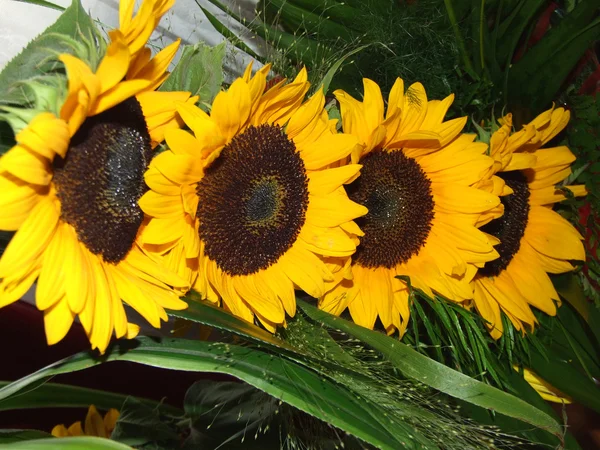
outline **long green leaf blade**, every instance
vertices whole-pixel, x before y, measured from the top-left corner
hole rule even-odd
[[[109,439],[94,437],[71,437],[58,439],[57,438],[43,439],[39,439],[24,441],[3,445],[2,449],[9,450],[132,450],[129,446]]]
[[[559,424],[550,416],[527,403],[511,395],[469,377],[435,361],[394,339],[377,332],[361,327],[350,322],[321,311],[299,299],[298,304],[307,315],[312,319],[354,336],[386,356],[395,367],[408,377],[414,379],[451,396],[520,420],[552,433],[561,439],[563,433]]]
[[[101,409],[119,408],[129,396],[105,391],[55,383],[46,383],[38,387],[0,401],[0,411],[22,409],[52,408],[65,407],[87,407],[92,404]],[[137,398],[142,404],[154,408],[160,407],[161,412],[175,416],[183,416],[183,411],[178,408],[151,400]],[[0,380],[0,388],[7,386],[10,382]]]
[[[295,407],[380,448],[395,449],[403,447],[402,441],[418,439],[418,434],[408,435],[389,419],[385,418],[379,409],[364,399],[359,399],[336,383],[294,362],[249,348],[226,344],[178,339],[166,339],[162,341],[146,338],[140,338],[133,341],[117,342],[102,359],[106,362],[120,360],[176,370],[221,373],[232,375],[265,392]],[[0,400],[15,394],[34,382],[55,375],[82,370],[101,363],[89,353],[79,353],[49,366],[0,389]],[[390,428],[396,430],[392,435]]]

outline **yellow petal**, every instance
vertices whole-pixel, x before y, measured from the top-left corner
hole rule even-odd
[[[150,324],[156,328],[160,328],[160,314],[156,304],[153,300],[147,298],[139,289],[135,280],[131,279],[129,275],[122,273],[120,270],[109,267],[117,288],[120,297],[146,319]]]
[[[531,206],[527,226],[524,237],[531,246],[539,252],[552,258],[568,260],[585,260],[585,251],[581,241],[581,237],[574,227],[565,219],[558,214],[547,207],[539,206]]]
[[[128,81],[122,81],[98,97],[97,101],[91,105],[89,113],[90,116],[96,115],[107,110],[129,98],[141,92],[149,87],[151,81],[143,80],[132,80]]]
[[[36,185],[45,186],[49,184],[52,178],[52,172],[48,160],[36,153],[20,145],[16,145],[0,158],[0,171],[5,171],[26,182]]]
[[[12,231],[19,229],[30,214],[32,210],[40,199],[39,188],[31,185],[7,173],[2,173],[0,176],[0,192],[2,193],[0,197],[0,229]]]
[[[367,123],[367,127],[370,129],[375,129],[383,122],[384,116],[384,107],[383,98],[379,86],[373,81],[367,78],[363,78],[364,96],[363,103],[364,113]]]
[[[66,295],[65,290],[63,262],[65,259],[65,248],[64,241],[68,238],[64,236],[63,228],[70,226],[65,224],[57,227],[56,231],[43,255],[43,263],[36,289],[36,305],[40,310],[44,310],[50,307]]]
[[[114,430],[117,421],[120,415],[119,411],[113,408],[111,408],[106,414],[103,421],[105,429],[109,432],[109,434]]]
[[[352,201],[347,197],[345,191],[342,189],[325,196],[315,196],[309,195],[309,203],[306,215],[306,221],[314,226],[327,227],[331,227],[338,226],[364,215],[368,212],[367,208]]]
[[[277,263],[288,278],[297,286],[313,297],[318,298],[324,294],[324,277],[332,277],[323,263],[313,254],[307,250],[303,250],[296,244],[291,247],[284,255],[282,255]]]
[[[328,134],[309,144],[307,144],[298,149],[308,170],[316,170],[343,159],[350,155],[357,142],[355,136],[344,134]]]
[[[106,50],[105,55],[101,61],[96,71],[96,75],[100,82],[100,89],[101,93],[105,93],[121,82],[128,70],[130,57],[129,51],[124,42],[118,40],[110,43]]]
[[[90,274],[93,279],[96,295],[92,329],[89,338],[92,348],[97,348],[102,354],[106,350],[114,330],[113,308],[112,307],[113,301],[112,297],[113,293],[110,288],[107,278],[118,272],[118,269],[111,265],[105,264],[98,258],[90,258]],[[114,270],[109,272],[109,268]]]
[[[52,201],[44,197],[34,208],[21,227],[12,238],[0,260],[0,278],[4,278],[37,258],[46,247],[55,230],[59,218],[58,213]]]
[[[71,311],[77,314],[82,311],[86,301],[88,285],[88,279],[91,275],[87,260],[84,256],[74,229],[68,225],[63,227],[62,242],[64,249],[62,254],[63,258],[60,263],[58,261],[54,263],[63,265],[66,296]]]
[[[98,412],[94,405],[90,405],[85,421],[84,429],[86,436],[95,436],[105,438],[107,438],[106,430],[104,426],[104,422],[101,416]]]
[[[35,152],[51,161],[57,153],[63,158],[67,151],[70,140],[69,128],[66,122],[56,117],[51,113],[40,113],[22,130],[16,135],[15,140],[20,144]]]
[[[219,127],[223,136],[229,141],[241,128],[248,118],[250,111],[250,94],[248,86],[243,80],[238,79],[233,82],[228,91],[218,93],[214,100],[211,111],[211,118],[215,120]]]
[[[62,340],[69,330],[73,322],[75,315],[70,309],[65,298],[63,298],[51,307],[44,311],[44,320],[46,336],[48,345],[52,345]]]
[[[436,209],[441,208],[446,211],[450,212],[469,213],[474,213],[483,212],[492,208],[500,204],[499,197],[477,189],[456,184],[442,184],[432,183],[433,194]]]
[[[147,191],[140,199],[138,203],[140,207],[147,215],[161,219],[166,219],[183,218],[184,212],[182,203],[180,198],[161,195],[153,191]]]
[[[329,194],[339,188],[357,175],[362,166],[357,164],[348,164],[341,167],[318,171],[308,173],[308,177],[309,181],[308,186],[308,191],[316,195],[324,195]]]

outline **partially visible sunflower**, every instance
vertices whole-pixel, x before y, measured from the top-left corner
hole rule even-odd
[[[174,102],[194,101],[187,92],[153,92],[156,81],[164,79],[165,69],[172,57],[161,52],[144,67],[142,77],[127,75],[131,68],[131,50],[121,32],[116,30],[111,33],[111,41],[95,72],[83,60],[68,54],[58,56],[66,69],[68,89],[65,98],[49,110],[39,111],[23,130],[16,134],[17,144],[0,159],[0,229],[17,231],[0,260],[0,308],[18,300],[38,278],[35,304],[43,311],[48,344],[61,341],[77,315],[94,349],[105,350],[113,333],[118,337],[136,335],[138,327],[128,323],[121,298],[156,327],[167,318],[164,308],[183,309],[186,305],[171,288],[186,286],[185,281],[165,270],[141,250],[135,240],[144,215],[136,202],[146,190],[143,175],[153,154],[153,147],[162,140],[166,130],[180,125]],[[145,1],[140,9],[144,11],[157,2]],[[138,26],[147,28],[147,18]],[[134,3],[127,1],[120,6]]]
[[[501,218],[493,220],[493,214],[482,219],[482,230],[502,241],[496,248],[500,255],[499,259],[485,264],[473,281],[475,307],[487,322],[492,337],[498,339],[503,333],[501,311],[505,313],[516,329],[524,331],[526,326],[532,329],[536,321],[530,306],[534,306],[551,316],[556,314],[555,302],[561,302],[547,273],[563,273],[574,269],[572,262],[585,260],[585,253],[580,234],[570,223],[552,209],[553,204],[567,198],[567,190],[574,196],[586,195],[585,186],[559,186],[571,173],[570,165],[576,158],[567,147],[541,148],[559,133],[568,123],[570,113],[562,108],[553,108],[541,114],[519,131],[512,133],[512,118],[510,114],[503,118],[501,127],[493,134],[490,144],[490,152],[495,162],[493,168],[481,183],[483,189],[490,189],[494,186],[506,185],[500,196],[505,211]]]
[[[378,85],[370,80],[364,79],[364,99],[361,103],[343,91],[334,92],[341,106],[343,130],[356,136],[362,146],[352,159],[363,166],[360,177],[347,188],[350,198],[368,208],[370,213],[356,221],[364,233],[350,266],[341,271],[319,303],[320,308],[338,315],[348,308],[354,321],[367,328],[373,328],[378,317],[389,334],[398,330],[402,336],[409,320],[409,285],[400,276],[409,277],[412,285],[432,297],[436,293],[453,301],[462,302],[471,298],[470,282],[478,267],[498,256],[490,241],[475,225],[479,216],[497,207],[499,200],[497,196],[472,187],[491,167],[493,160],[485,155],[487,145],[474,142],[475,135],[461,134],[467,118],[460,118],[444,122],[444,117],[453,100],[453,95],[441,101],[428,101],[425,90],[420,83],[412,84],[405,93],[403,81],[398,79],[391,90],[384,117],[384,102]]]
[[[532,388],[544,399],[551,402],[563,404],[568,404],[572,403],[572,399],[568,396],[560,391],[531,370],[523,367],[523,377]],[[514,369],[519,372],[519,368],[515,366]]]
[[[166,133],[166,141],[170,149],[154,159],[146,175],[146,181],[151,190],[140,199],[141,208],[152,218],[142,233],[141,239],[156,252],[164,252],[179,273],[188,276],[203,297],[213,302],[222,301],[224,306],[236,315],[252,322],[255,317],[270,331],[285,323],[286,315],[293,316],[296,308],[294,287],[301,288],[313,297],[320,297],[325,291],[325,282],[334,278],[325,257],[348,258],[355,250],[357,241],[348,232],[361,233],[352,220],[366,213],[366,209],[348,199],[342,185],[357,177],[360,166],[353,164],[330,168],[348,157],[358,142],[355,137],[335,132],[335,122],[328,121],[322,91],[303,101],[309,87],[306,71],[302,70],[293,82],[286,84],[284,80],[266,90],[267,65],[251,77],[251,67],[225,91],[216,96],[209,115],[195,107],[183,104],[177,109],[192,132],[173,130]],[[184,267],[179,258],[169,258],[172,251],[186,255],[187,262]]]
[[[91,405],[88,410],[83,428],[79,420],[67,428],[64,424],[57,425],[52,429],[51,434],[58,438],[78,436],[94,436],[104,438],[110,438],[120,414],[116,409],[110,409],[103,418],[94,405]]]

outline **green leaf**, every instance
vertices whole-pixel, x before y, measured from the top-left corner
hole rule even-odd
[[[148,338],[139,338],[135,340],[118,342],[110,348],[101,360],[94,359],[90,353],[80,353],[60,361],[12,383],[0,390],[0,400],[16,393],[37,381],[54,375],[81,370],[98,364],[102,361],[128,361],[176,370],[223,373],[234,376],[263,391],[303,411],[382,449],[397,449],[403,447],[402,440],[427,445],[428,441],[401,423],[394,422],[383,416],[379,408],[363,398],[359,398],[336,383],[306,368],[286,359],[248,348],[226,344],[176,339],[157,340]]]
[[[9,444],[3,445],[3,450],[131,450],[131,447],[109,439],[94,437],[70,437],[62,438],[40,439],[16,442]]]
[[[93,404],[98,408],[106,410],[111,408],[120,409],[124,402],[129,396],[110,392],[80,387],[54,383],[45,383],[37,387],[0,401],[0,411],[22,409],[54,408],[61,407],[86,408]],[[180,409],[166,404],[146,399],[137,399],[143,404],[151,408],[159,407],[163,413],[178,416],[184,414]],[[7,386],[10,382],[0,380],[0,388]]]
[[[508,92],[511,107],[519,106],[524,112],[523,122],[527,120],[530,116],[534,116],[548,106],[551,101],[556,98],[559,89],[580,58],[593,42],[600,37],[600,19],[596,17],[595,13],[600,4],[600,0],[588,0],[579,4],[564,20],[554,27],[520,60],[511,67],[508,76]]]
[[[478,381],[426,357],[413,349],[392,338],[375,331],[369,330],[319,310],[303,301],[298,299],[298,304],[305,313],[314,320],[324,323],[333,328],[341,330],[361,340],[387,357],[394,366],[406,376],[454,397],[520,420],[552,433],[558,437],[562,436],[562,431],[560,426],[552,417],[523,401],[511,395]]]
[[[196,44],[185,46],[182,57],[174,70],[160,88],[161,91],[188,91],[195,95],[199,95],[201,104],[208,105],[212,104],[212,101],[220,89],[223,82],[223,59],[225,55],[225,41],[215,47],[211,47],[201,42]]]
[[[0,155],[4,154],[7,151],[14,146],[16,142],[14,138],[14,134],[8,122],[3,121],[0,116]]]
[[[111,439],[129,445],[138,447],[148,444],[155,444],[166,445],[168,449],[178,447],[179,437],[175,427],[170,427],[162,416],[159,408],[149,406],[132,397],[128,397],[125,401],[120,410],[120,414],[115,427],[111,435]]]
[[[0,429],[0,446],[14,442],[33,440],[37,439],[50,438],[52,435],[46,432],[37,430],[25,429]]]
[[[597,342],[600,342],[600,310],[596,307],[591,307],[590,309],[589,322],[591,331],[593,332]]]
[[[503,415],[491,413],[484,409],[467,402],[461,402],[462,410],[479,423],[497,426],[505,433],[518,434],[529,440],[546,446],[549,448],[557,448],[561,447],[562,443],[557,437],[544,432],[541,430],[526,426],[520,421]],[[552,407],[545,401],[539,395],[524,379],[522,375],[510,368],[510,373],[507,374],[508,382],[511,392],[540,410],[548,414],[549,416],[556,417],[556,414]],[[576,441],[571,434],[567,432],[564,437],[564,448],[571,450],[579,450],[580,448]]]
[[[61,53],[72,53],[72,47],[65,41],[59,38],[61,34],[77,40],[82,36],[94,36],[97,32],[92,20],[85,12],[79,0],[73,0],[72,4],[64,12],[53,25],[49,27],[39,36],[29,43],[25,49],[8,63],[0,73],[0,104],[13,105],[24,105],[34,100],[18,83],[38,77],[42,74],[56,69],[56,62],[49,62],[49,58]]]
[[[61,11],[65,11],[65,8],[61,6],[51,2],[44,0],[16,0],[23,3],[37,5]]]
[[[520,0],[516,6],[510,9],[511,13],[498,27],[497,32],[497,40],[498,44],[497,53],[499,62],[504,65],[506,61],[505,71],[507,70],[512,59],[518,44],[529,25],[530,25],[546,2],[545,0]]]
[[[552,277],[553,283],[558,293],[573,306],[582,317],[587,321],[589,316],[589,311],[590,307],[588,302],[574,273],[570,272]]]
[[[356,54],[373,44],[366,44],[358,47],[348,52],[340,58],[334,63],[332,65],[323,78],[321,82],[316,84],[323,89],[323,93],[327,94],[330,84],[334,76],[338,71],[346,59]]]
[[[190,291],[184,299],[188,304],[188,308],[180,311],[168,310],[169,316],[175,317],[188,320],[205,325],[236,334],[260,345],[266,345],[277,351],[286,350],[294,353],[298,353],[298,350],[272,334],[259,327],[241,319],[205,301],[202,301],[198,293],[194,291]]]

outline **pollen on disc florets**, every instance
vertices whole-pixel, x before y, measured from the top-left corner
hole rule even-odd
[[[143,176],[152,155],[151,141],[140,103],[133,97],[98,115],[87,118],[72,139],[65,159],[56,157],[53,164],[54,172],[54,183],[61,206],[61,219],[74,227],[80,241],[93,253],[102,257],[105,262],[116,263],[124,259],[131,248],[143,219],[143,213],[137,202],[147,189]]]

